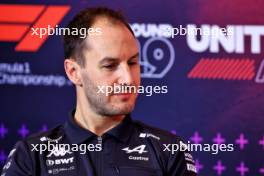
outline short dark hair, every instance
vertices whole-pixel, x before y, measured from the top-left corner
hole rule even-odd
[[[87,8],[81,11],[73,17],[73,18],[69,23],[66,28],[72,29],[75,28],[79,29],[84,28],[88,29],[95,23],[97,18],[100,17],[105,17],[110,20],[109,21],[113,22],[117,21],[120,22],[126,26],[133,35],[134,37],[134,35],[133,31],[128,23],[125,18],[120,11],[116,11],[105,7],[97,7],[93,8]],[[84,42],[85,38],[80,37],[80,35],[69,35],[65,34],[64,37],[64,51],[65,59],[70,58],[70,57],[76,60],[77,62],[80,66],[84,66],[85,64],[85,60],[83,54]]]

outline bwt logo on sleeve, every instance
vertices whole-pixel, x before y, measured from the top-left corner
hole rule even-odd
[[[0,4],[0,42],[18,42],[15,48],[15,51],[31,52],[35,52],[39,50],[39,49],[47,39],[49,35],[46,35],[41,38],[35,35],[32,36],[31,33],[32,33],[31,28],[40,28],[48,26],[55,27],[63,18],[67,14],[71,7],[67,5],[25,5],[15,4],[17,5],[11,4]]]

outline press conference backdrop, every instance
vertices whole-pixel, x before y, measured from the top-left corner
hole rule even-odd
[[[140,55],[142,86],[168,86],[168,93],[149,96],[143,94],[139,97],[133,114],[133,118],[154,126],[164,129],[181,136],[192,143],[219,143],[234,144],[234,151],[215,154],[211,152],[193,152],[199,174],[203,176],[223,175],[230,176],[249,176],[264,175],[264,90],[263,86],[264,80],[264,36],[264,1],[260,0],[249,1],[245,0],[175,0],[160,1],[143,0],[124,1],[120,0],[110,1],[105,0],[53,1],[49,0],[43,1],[1,1],[0,8],[0,91],[1,102],[0,121],[0,162],[2,168],[9,152],[17,141],[22,139],[31,134],[46,130],[64,122],[68,117],[68,113],[75,105],[75,97],[74,86],[67,80],[63,67],[63,53],[62,36],[54,35],[41,38],[31,36],[31,27],[38,27],[47,25],[65,27],[71,18],[80,10],[86,7],[103,6],[121,10],[128,19],[137,37],[140,48]],[[233,37],[205,35],[200,37],[188,35],[169,37],[161,35],[160,29],[170,26],[180,29],[180,25],[198,27],[209,30],[217,28],[228,28],[233,30]]]

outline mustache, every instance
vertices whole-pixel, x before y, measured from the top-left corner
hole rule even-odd
[[[121,92],[119,93],[136,93],[137,91],[137,86],[133,84],[122,84],[114,86],[113,93],[113,94]]]
[[[126,90],[130,90],[131,87],[136,87],[136,85],[128,84],[121,84],[117,85],[114,85],[114,90],[119,89]]]

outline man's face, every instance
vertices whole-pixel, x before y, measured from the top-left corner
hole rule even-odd
[[[91,27],[97,28],[101,28],[101,35],[88,36],[85,41],[88,49],[84,49],[85,63],[85,67],[81,69],[81,76],[84,93],[91,108],[95,113],[106,116],[123,115],[129,113],[133,110],[137,95],[137,93],[119,94],[111,94],[107,95],[101,91],[99,91],[99,87],[106,86],[110,86],[114,88],[114,85],[122,85],[124,84],[138,87],[140,84],[140,78],[139,53],[136,40],[127,28],[123,25],[118,23],[116,24],[112,24],[106,21],[106,19],[100,19]]]

